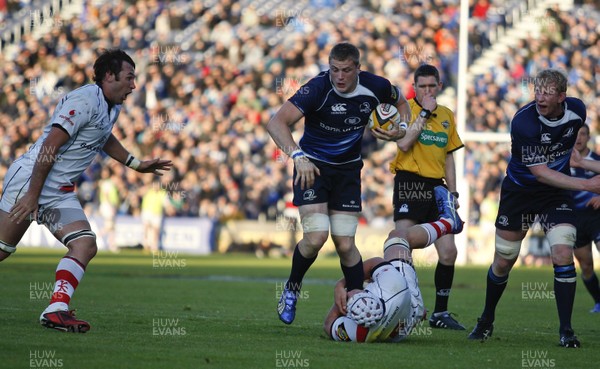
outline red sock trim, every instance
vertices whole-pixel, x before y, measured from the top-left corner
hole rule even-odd
[[[446,231],[441,234],[440,236],[442,236],[448,233],[452,229],[451,225],[447,220],[443,219],[439,219],[439,222],[443,224],[446,230]]]
[[[63,258],[69,259],[74,261],[76,263],[85,271],[86,268],[80,261],[73,257],[69,256],[64,256]]]
[[[432,222],[434,223],[430,223],[436,232],[436,238],[439,238],[444,235],[443,231],[437,223],[438,222]]]

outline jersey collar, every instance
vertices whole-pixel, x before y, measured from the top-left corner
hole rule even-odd
[[[331,80],[331,73],[328,72],[329,80],[330,83],[335,93],[340,96],[346,98],[350,98],[355,96],[358,95],[361,90],[360,79],[360,72],[358,73],[357,78],[357,83],[355,89],[351,92],[347,93],[343,93],[338,90],[335,86]]]

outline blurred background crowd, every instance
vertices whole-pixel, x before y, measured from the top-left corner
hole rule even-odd
[[[127,50],[136,62],[137,89],[130,95],[113,132],[136,157],[160,157],[173,160],[175,169],[159,180],[140,175],[100,155],[80,180],[78,192],[88,214],[102,213],[140,215],[145,197],[157,199],[156,193],[164,194],[160,209],[168,216],[202,216],[220,223],[231,219],[257,219],[276,220],[290,205],[292,164],[276,147],[264,127],[283,102],[312,77],[328,67],[328,52],[335,43],[348,39],[362,50],[362,69],[383,75],[399,86],[407,97],[412,97],[412,72],[423,62],[438,66],[447,92],[455,96],[458,77],[459,0],[333,0],[275,1],[271,0],[143,1],[85,1],[83,12],[71,18],[56,15],[47,32],[24,35],[16,48],[4,48],[0,60],[0,178],[4,178],[7,166],[39,136],[58,100],[67,92],[91,80],[93,63],[98,49],[116,47]],[[590,4],[567,12],[552,7],[538,18],[543,30],[540,39],[526,36],[499,57],[495,64],[468,84],[467,132],[508,132],[510,120],[518,108],[532,99],[531,79],[543,67],[560,67],[569,72],[569,95],[579,97],[587,104],[592,136],[598,135],[600,79],[600,12]],[[481,237],[494,219],[499,184],[503,176],[509,152],[507,143],[466,141],[465,177],[470,187],[469,222]],[[395,152],[395,146],[375,141],[368,131],[365,135],[363,181],[363,222],[380,227],[392,219],[392,175],[388,173],[388,164]],[[528,12],[524,1],[470,0],[469,61],[475,61],[498,39],[499,30],[512,27],[515,12]],[[10,23],[13,12],[35,6],[35,2],[0,0],[0,29]],[[300,122],[295,131],[298,140],[303,129]]]

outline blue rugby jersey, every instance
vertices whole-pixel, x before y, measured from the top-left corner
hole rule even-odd
[[[576,209],[582,209],[586,208],[587,203],[592,197],[599,196],[589,191],[573,191],[574,203]],[[598,174],[592,171],[587,171],[582,168],[571,168],[571,176],[575,177],[588,179]],[[594,152],[590,151],[588,155],[584,158],[591,160],[600,161],[600,155]]]
[[[549,168],[570,176],[569,160],[571,152],[574,146],[579,128],[583,125],[586,119],[586,111],[585,106],[581,100],[571,97],[566,97],[564,104],[565,113],[561,119],[552,121],[540,115],[537,111],[535,101],[528,104],[522,108],[516,113],[511,122],[511,157],[507,169],[507,177],[518,186],[525,187],[531,190],[546,189],[550,186],[537,181],[529,167],[545,163]]]
[[[301,148],[309,158],[332,164],[338,165],[361,160],[361,146],[364,129],[368,122],[370,113],[379,103],[389,103],[394,105],[398,102],[400,90],[391,84],[389,80],[365,71],[359,72],[357,88],[352,92],[345,94],[339,93],[331,84],[329,71],[324,71],[305,84],[289,99],[303,114],[305,118],[304,134],[299,143]]]

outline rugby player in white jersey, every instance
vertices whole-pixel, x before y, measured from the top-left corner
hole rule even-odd
[[[40,323],[46,327],[64,331],[86,333],[90,328],[90,323],[76,318],[69,308],[70,299],[82,278],[86,267],[97,251],[96,236],[92,230],[74,191],[78,179],[99,152],[103,151],[114,159],[139,172],[162,175],[161,171],[171,169],[171,161],[157,159],[142,161],[132,157],[111,132],[121,110],[123,102],[135,87],[135,64],[129,55],[118,49],[103,51],[94,64],[94,83],[83,86],[65,95],[58,104],[50,121],[45,127],[42,135],[25,154],[20,157],[10,166],[4,179],[3,193],[0,199],[0,262],[16,251],[16,247],[33,220],[45,225],[56,238],[67,247],[68,251],[58,264],[53,293],[49,305],[40,315]]]
[[[338,281],[334,289],[334,303],[325,319],[324,328],[327,335],[334,340],[339,341],[370,342],[399,342],[408,336],[413,328],[424,319],[426,313],[416,274],[412,264],[411,253],[409,249],[399,244],[398,240],[389,239],[384,246],[384,258],[377,257],[366,260],[363,264],[365,280],[371,281],[361,290],[354,290],[347,293],[344,278]]]

